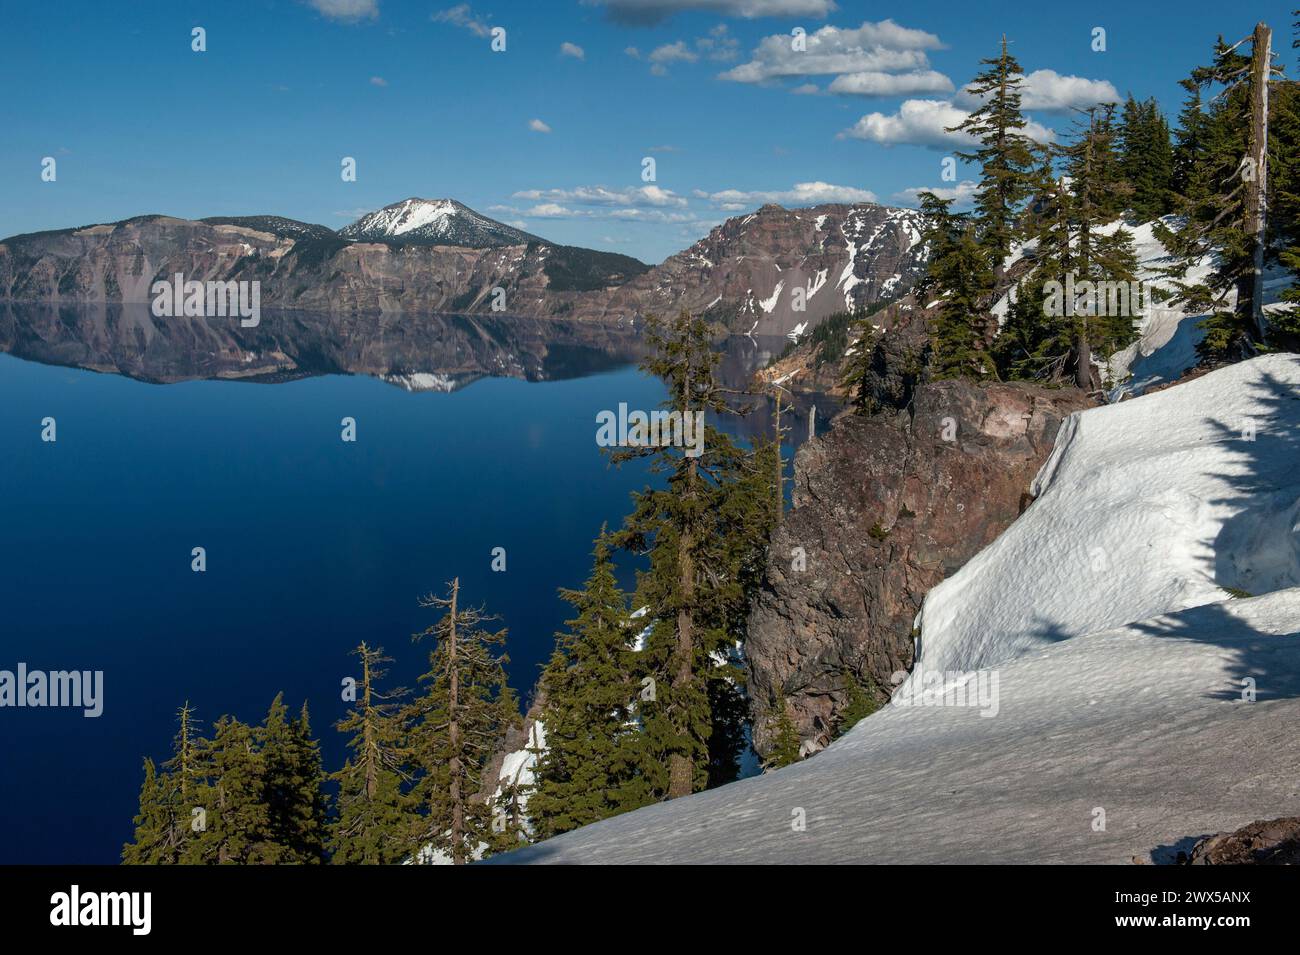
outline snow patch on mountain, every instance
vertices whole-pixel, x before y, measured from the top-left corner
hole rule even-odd
[[[366,215],[338,231],[340,236],[360,241],[392,241],[429,243],[478,248],[520,245],[543,241],[534,236],[482,215],[452,199],[434,199],[408,198]]]

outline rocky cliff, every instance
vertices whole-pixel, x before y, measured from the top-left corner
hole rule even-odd
[[[323,227],[272,216],[186,220],[152,214],[109,224],[15,236],[0,243],[0,300],[34,303],[149,303],[153,284],[179,273],[188,281],[260,281],[261,307],[329,312],[376,312],[489,314],[615,322],[690,309],[733,331],[781,335],[810,328],[834,312],[872,303],[907,286],[922,272],[925,254],[919,213],[873,205],[829,205],[793,211],[767,205],[754,214],[728,220],[694,245],[653,269],[627,256],[547,243],[448,201],[405,200],[336,233]]]
[[[913,656],[913,621],[927,592],[995,539],[1027,505],[1029,484],[1050,452],[1063,417],[1091,403],[1074,390],[1047,390],[1021,384],[979,386],[960,380],[918,386],[907,407],[867,417],[843,412],[824,435],[804,445],[795,457],[793,508],[774,536],[764,584],[750,618],[747,646],[756,749],[765,754],[773,744],[773,709],[781,699],[798,729],[805,753],[823,748],[837,732],[852,700],[860,693],[882,702],[893,689],[893,675],[910,667]]]
[[[832,204],[792,210],[767,204],[751,215],[729,219],[695,244],[627,283],[575,305],[578,315],[624,315],[667,314],[686,308],[736,332],[758,335],[784,335],[814,327],[831,314],[869,305],[906,289],[924,272],[926,248],[921,236],[923,219],[918,212],[881,206]]]
[[[477,247],[398,242],[351,241],[303,223],[276,226],[266,217],[223,221],[185,220],[162,216],[144,216],[117,223],[13,237],[0,244],[0,300],[60,303],[147,303],[153,301],[152,285],[179,273],[188,281],[259,281],[261,307],[342,312],[450,312],[563,317],[583,294],[624,282],[646,266],[625,256],[539,243]],[[503,289],[500,307],[493,309],[495,288]]]

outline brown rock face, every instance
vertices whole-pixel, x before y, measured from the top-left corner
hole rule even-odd
[[[876,205],[831,204],[791,210],[769,204],[750,214],[729,219],[692,246],[617,288],[594,294],[574,305],[574,316],[609,318],[672,314],[684,308],[737,332],[758,335],[785,335],[802,325],[809,330],[835,312],[850,311],[896,294],[910,286],[924,272],[927,248],[921,237],[925,219],[919,212]]]
[[[773,538],[764,585],[750,617],[747,644],[756,749],[765,755],[773,744],[772,707],[783,696],[807,752],[825,746],[836,732],[854,682],[881,700],[892,690],[891,675],[909,668],[913,654],[912,624],[926,592],[989,544],[1024,509],[1028,486],[1050,451],[1062,418],[1090,403],[1074,390],[1046,390],[1022,384],[977,386],[960,380],[920,385],[909,409],[869,417],[840,414],[827,434],[802,446],[795,459],[794,506]]]
[[[735,332],[783,336],[800,325],[809,330],[832,313],[871,303],[905,289],[924,269],[926,249],[921,239],[922,217],[916,211],[865,205],[826,205],[790,211],[773,205],[723,223],[694,245],[653,268],[626,256],[548,243],[500,226],[528,242],[480,247],[413,242],[352,241],[321,226],[268,216],[190,221],[152,214],[109,224],[15,236],[0,242],[0,301],[55,304],[150,303],[153,283],[181,273],[187,281],[258,281],[263,309],[367,313],[449,313],[629,323],[649,315],[670,316],[685,308]]]
[[[1194,846],[1188,865],[1300,865],[1300,817],[1285,817],[1268,821],[1256,821],[1231,833],[1225,833],[1203,839]]]

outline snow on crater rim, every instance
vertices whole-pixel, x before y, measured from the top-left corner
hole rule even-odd
[[[1052,453],[1033,484],[1036,500],[997,540],[927,595],[919,617],[922,665],[937,670],[969,670],[990,667],[1064,639],[1083,636],[1171,612],[1228,599],[1227,586],[1258,595],[1300,585],[1300,357],[1274,354],[1227,367],[1160,392],[1071,415],[1063,424]]]

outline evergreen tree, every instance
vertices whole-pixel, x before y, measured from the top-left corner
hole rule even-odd
[[[770,718],[771,728],[773,732],[773,743],[768,757],[764,765],[764,769],[777,769],[797,762],[800,757],[801,742],[797,728],[788,711],[786,697],[779,693],[773,707],[773,713]]]
[[[348,734],[349,755],[342,769],[331,777],[339,783],[338,816],[330,830],[331,861],[336,864],[392,864],[401,862],[410,849],[411,831],[415,821],[410,800],[402,788],[407,779],[398,701],[404,690],[383,691],[378,687],[387,672],[382,668],[392,660],[384,656],[382,648],[371,648],[363,641],[353,652],[361,662],[361,676],[357,685],[358,697],[346,717],[336,725],[339,732]]]
[[[284,853],[274,840],[270,812],[265,799],[266,767],[257,745],[257,733],[247,725],[228,715],[215,722],[213,738],[195,741],[196,782],[191,793],[195,806],[202,809],[203,826],[186,841],[180,861],[186,864],[263,864],[281,862]]]
[[[174,864],[180,860],[191,832],[191,799],[194,794],[196,767],[196,726],[193,709],[187,701],[177,712],[178,730],[173,740],[172,754],[159,773],[152,760],[145,758],[145,779],[141,789],[139,811],[135,818],[134,840],[123,847],[122,864]]]
[[[870,385],[872,378],[875,353],[876,331],[869,317],[859,315],[853,326],[854,332],[852,350],[844,364],[841,381],[855,414],[863,415],[873,413],[875,404]]]
[[[625,596],[618,586],[608,537],[603,529],[595,544],[592,571],[582,590],[561,590],[561,596],[577,613],[556,636],[556,648],[540,679],[540,688],[544,698],[540,717],[545,729],[546,743],[535,768],[535,791],[528,797],[528,813],[538,838],[546,838],[652,802],[654,795],[641,767],[645,762],[635,703],[641,687],[635,678],[634,623],[629,616]]]
[[[1268,344],[1292,351],[1300,351],[1300,82],[1292,82],[1274,84],[1271,100],[1272,114],[1269,131],[1270,233],[1270,249],[1278,249],[1278,261],[1291,276],[1291,285],[1282,291],[1280,298],[1294,307],[1270,312]]]
[[[743,639],[747,593],[761,567],[767,534],[772,524],[773,473],[702,419],[705,412],[726,412],[724,394],[714,378],[719,355],[711,348],[707,325],[684,311],[672,322],[650,319],[646,336],[651,348],[641,368],[663,380],[669,395],[664,408],[701,429],[692,447],[650,443],[648,436],[632,435],[629,448],[613,454],[614,461],[648,456],[652,472],[667,474],[666,487],[635,493],[633,512],[613,540],[618,546],[649,557],[649,567],[638,575],[637,604],[648,608],[649,633],[640,660],[653,692],[638,703],[647,755],[643,770],[656,794],[676,799],[733,773],[739,755],[736,698],[741,694],[739,672],[733,661],[737,641]]]
[[[1134,318],[1137,306],[1128,293],[1128,286],[1134,279],[1137,265],[1130,234],[1121,226],[1104,231],[1122,213],[1126,191],[1122,188],[1111,107],[1102,106],[1084,110],[1088,121],[1077,128],[1073,142],[1061,150],[1071,182],[1069,217],[1073,236],[1067,263],[1079,291],[1076,301],[1062,301],[1071,342],[1075,385],[1090,392],[1099,385],[1091,356],[1099,349],[1106,355],[1127,345],[1136,337]],[[1102,294],[1103,282],[1113,288],[1123,287],[1124,299]]]
[[[1257,352],[1265,338],[1261,296],[1264,247],[1268,231],[1262,212],[1267,204],[1270,173],[1267,162],[1262,162],[1269,118],[1262,108],[1269,98],[1264,89],[1274,71],[1265,54],[1268,29],[1261,23],[1252,37],[1230,47],[1220,37],[1210,66],[1196,68],[1184,85],[1194,97],[1182,116],[1186,129],[1179,132],[1182,169],[1175,178],[1184,190],[1177,203],[1185,223],[1177,230],[1156,230],[1177,261],[1165,271],[1177,288],[1172,299],[1190,310],[1209,313],[1201,324],[1207,334],[1197,348],[1204,362],[1234,360]],[[1212,271],[1203,281],[1188,282],[1184,277],[1189,267],[1204,260],[1212,261]],[[1202,94],[1217,89],[1207,105]]]
[[[427,690],[407,708],[408,735],[412,756],[422,775],[411,792],[424,809],[410,849],[418,860],[429,850],[445,852],[455,864],[462,864],[488,848],[492,840],[491,808],[476,797],[482,787],[486,762],[499,748],[509,727],[519,721],[518,707],[504,670],[507,657],[498,649],[505,644],[506,631],[488,632],[482,626],[491,619],[482,608],[466,608],[461,602],[458,577],[450,583],[447,598],[428,596],[421,599],[421,607],[445,611],[437,623],[413,637],[437,641],[429,656],[429,669],[420,679]]]
[[[974,151],[956,153],[963,160],[980,162],[981,178],[975,201],[980,243],[989,251],[995,276],[1001,276],[1003,263],[1017,235],[1017,221],[1022,207],[1032,188],[1034,178],[1033,143],[1024,133],[1026,122],[1021,111],[1022,69],[1009,53],[1004,35],[998,57],[980,61],[987,68],[978,74],[966,89],[982,103],[964,121],[948,131],[968,133],[980,144]]]
[[[318,864],[324,860],[325,800],[322,787],[324,781],[318,745],[311,735],[307,706],[305,701],[298,720],[289,721],[281,693],[276,695],[260,730],[260,749],[265,770],[264,793],[271,838],[280,851],[276,862],[287,864]]]
[[[139,797],[139,809],[134,818],[134,831],[132,841],[124,845],[121,856],[122,864],[133,865],[173,864],[178,862],[181,822],[177,815],[177,800],[171,777],[167,773],[157,774],[153,760],[146,758],[144,762],[144,778]]]
[[[1129,206],[1138,221],[1148,221],[1169,213],[1173,206],[1174,153],[1169,128],[1154,98],[1139,102],[1130,94],[1123,108],[1122,118],[1117,132],[1120,171],[1129,188]]]
[[[968,377],[978,381],[996,376],[996,367],[988,350],[997,324],[988,311],[994,285],[994,276],[988,252],[977,237],[976,225],[967,214],[951,213],[952,200],[941,199],[932,193],[924,192],[920,194],[922,210],[928,223],[924,236],[930,251],[927,280],[923,284],[923,294],[936,294],[939,298],[938,312],[931,331],[931,367],[936,378]]]

